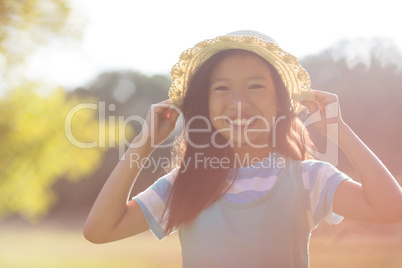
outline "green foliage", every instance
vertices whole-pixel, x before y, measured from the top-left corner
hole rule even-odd
[[[97,168],[101,160],[105,148],[81,149],[73,146],[65,136],[64,123],[67,112],[75,105],[84,101],[96,102],[96,99],[68,97],[62,89],[50,89],[51,94],[44,96],[38,95],[40,87],[38,83],[24,81],[24,67],[22,63],[39,47],[49,43],[57,37],[68,38],[75,40],[79,39],[81,33],[79,27],[67,0],[0,0],[0,86],[1,84],[0,108],[0,218],[15,213],[19,213],[25,218],[32,221],[38,219],[45,214],[57,198],[50,187],[62,176],[72,180],[77,180],[89,174]],[[96,140],[98,127],[105,127],[105,121],[98,122],[95,111],[87,109],[76,114],[71,123],[74,136],[78,140]]]
[[[28,220],[37,220],[46,213],[56,198],[50,187],[59,179],[64,177],[75,181],[89,174],[98,168],[106,147],[97,147],[89,149],[78,148],[67,139],[65,129],[65,121],[67,113],[78,104],[85,102],[96,104],[96,99],[80,99],[76,97],[66,98],[66,93],[62,89],[55,90],[50,96],[41,96],[35,93],[39,85],[29,83],[9,92],[0,99],[0,146],[1,150],[0,159],[0,216],[5,216],[12,213],[18,213]],[[97,109],[84,109],[75,113],[71,122],[71,129],[75,139],[82,142],[98,141],[99,134],[99,128],[108,129],[105,121],[98,121]],[[113,141],[118,139],[117,133],[111,133]],[[109,140],[109,136],[105,137]]]
[[[110,123],[110,117],[115,118],[117,123],[119,117],[126,119],[134,115],[144,119],[151,104],[156,103],[168,98],[167,93],[171,82],[167,76],[161,75],[147,76],[138,72],[130,71],[114,71],[100,74],[85,88],[79,88],[69,93],[71,96],[75,96],[81,98],[95,98],[104,103],[105,109],[105,117]],[[97,171],[89,175],[87,179],[74,183],[63,180],[58,181],[54,188],[55,192],[60,200],[54,208],[60,212],[75,211],[90,208],[107,178],[117,164],[121,150],[118,150],[118,146],[113,147],[109,146],[109,149],[105,155],[102,163]],[[134,195],[144,190],[158,178],[164,171],[161,166],[150,165],[149,168],[144,168],[139,175],[132,193]],[[133,133],[138,133],[141,128],[140,122],[134,120],[127,122],[127,140],[133,137]],[[170,148],[159,148],[153,152],[152,158],[157,159],[161,157],[170,157]],[[108,109],[112,105],[115,109]],[[70,196],[75,196],[73,201]],[[105,128],[109,131],[109,126]]]
[[[0,72],[3,77],[0,77],[8,80],[21,70],[15,70],[15,67],[20,65],[38,47],[50,42],[56,37],[78,39],[81,33],[78,24],[72,20],[74,16],[67,0],[0,0]],[[78,18],[74,18],[76,22]]]

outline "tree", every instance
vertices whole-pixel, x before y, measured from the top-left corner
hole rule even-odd
[[[55,200],[51,187],[59,178],[63,176],[72,180],[77,180],[98,168],[105,148],[80,149],[66,139],[65,122],[67,113],[75,106],[82,103],[82,99],[71,98],[67,100],[65,92],[60,89],[55,91],[49,96],[41,96],[34,92],[38,85],[28,84],[11,91],[0,99],[0,146],[1,150],[0,159],[0,216],[6,216],[13,213],[18,213],[28,220],[35,220],[44,215]],[[76,113],[71,123],[72,132],[77,141],[97,141],[98,129],[104,127],[104,122],[98,122],[96,111],[87,109]],[[96,101],[87,99],[87,103],[96,103]]]
[[[69,94],[78,98],[94,98],[104,103],[106,120],[111,117],[117,119],[121,117],[127,120],[127,140],[133,137],[134,133],[138,133],[141,129],[141,123],[135,120],[128,120],[133,115],[144,119],[152,103],[160,102],[168,97],[168,90],[171,82],[167,75],[159,75],[147,76],[138,72],[132,71],[112,71],[99,74],[87,87],[82,87],[70,92]],[[101,166],[95,172],[87,176],[88,178],[77,182],[73,182],[66,180],[61,180],[57,181],[53,188],[58,197],[59,202],[53,207],[54,212],[59,213],[73,213],[79,211],[87,210],[92,206],[94,201],[106,180],[118,162],[121,151],[118,146],[110,147],[104,155]],[[170,159],[170,148],[158,148],[150,157],[156,161],[150,161],[144,167],[137,180],[132,194],[137,194],[144,190],[163,174],[164,170],[163,165],[154,163],[159,159]],[[108,108],[113,106],[113,110]]]
[[[118,134],[110,133],[111,137],[99,135],[99,130],[107,128],[106,120],[99,117],[96,109],[82,109],[73,114],[69,113],[74,108],[85,103],[91,107],[98,107],[98,100],[94,98],[69,96],[60,88],[46,89],[47,95],[38,94],[45,87],[40,82],[26,81],[23,64],[36,48],[54,40],[54,38],[77,37],[79,33],[78,28],[72,21],[72,12],[67,0],[0,0],[0,82],[1,88],[0,105],[0,219],[16,212],[30,221],[37,220],[47,212],[56,199],[51,186],[62,177],[72,180],[78,180],[88,175],[99,167],[106,147],[99,146],[89,149],[80,148],[80,144],[92,141],[100,143],[99,137],[113,142],[118,139]]]
[[[402,82],[402,55],[393,42],[386,39],[355,40],[343,41],[335,46],[318,54],[303,58],[302,63],[310,74],[313,88],[335,93],[339,96],[341,105],[343,118],[359,136],[379,157],[395,175],[402,174],[399,153],[402,149],[400,138],[402,134],[402,122],[400,118],[400,106],[402,98],[401,86]],[[348,161],[341,159],[344,164]]]
[[[63,38],[78,39],[81,33],[76,18],[73,13],[68,0],[0,0],[0,82],[4,83],[14,82],[16,85],[21,77],[17,75],[22,72],[18,68],[34,51],[36,47],[43,46],[56,38]],[[15,79],[18,81],[10,81]]]

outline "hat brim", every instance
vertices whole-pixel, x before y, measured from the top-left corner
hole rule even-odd
[[[283,81],[290,95],[293,109],[296,113],[302,111],[305,107],[299,103],[305,100],[314,101],[314,95],[310,88],[311,84],[309,75],[305,69],[301,66],[297,58],[281,49],[277,44],[272,42],[263,40],[255,36],[246,36],[226,35],[202,41],[197,44],[192,48],[187,50],[182,53],[178,62],[173,67],[170,75],[172,80],[172,84],[169,91],[169,97],[175,106],[181,107],[186,92],[189,80],[193,72],[208,59],[215,54],[221,51],[231,49],[240,49],[252,52],[258,55],[267,61],[277,70]]]

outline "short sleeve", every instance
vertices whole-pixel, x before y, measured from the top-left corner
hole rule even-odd
[[[163,213],[165,209],[168,196],[173,184],[175,177],[176,173],[174,169],[174,171],[165,175],[160,178],[148,188],[133,198],[137,202],[140,207],[149,226],[152,233],[160,240],[161,240],[167,235],[164,233],[166,224],[166,214],[163,218]]]
[[[352,180],[347,175],[341,172],[334,166],[326,162],[314,160],[309,160],[301,162],[302,179],[303,177],[304,188],[308,196],[307,198],[309,202],[308,206],[310,210],[309,216],[310,228],[313,229],[318,225],[321,220],[325,220],[328,224],[339,224],[343,219],[343,217],[333,212],[333,200],[337,189],[341,182],[345,180]]]

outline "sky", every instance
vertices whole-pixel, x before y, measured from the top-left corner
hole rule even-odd
[[[258,1],[254,0],[240,1],[198,0],[200,1],[168,0],[155,1],[149,0],[71,0],[74,11],[82,22],[83,39],[79,41],[71,41],[61,40],[53,42],[36,53],[32,58],[27,72],[27,76],[57,83],[69,89],[87,85],[102,71],[113,70],[136,70],[148,75],[157,74],[169,74],[171,67],[177,62],[181,52],[193,46],[200,41],[242,29],[253,29],[264,33],[276,40],[283,49],[299,58],[320,52],[333,46],[341,40],[381,37],[393,40],[402,52],[402,35],[399,28],[402,24],[399,1],[389,0],[376,1],[368,0],[339,0],[335,1],[315,0],[271,0]]]

